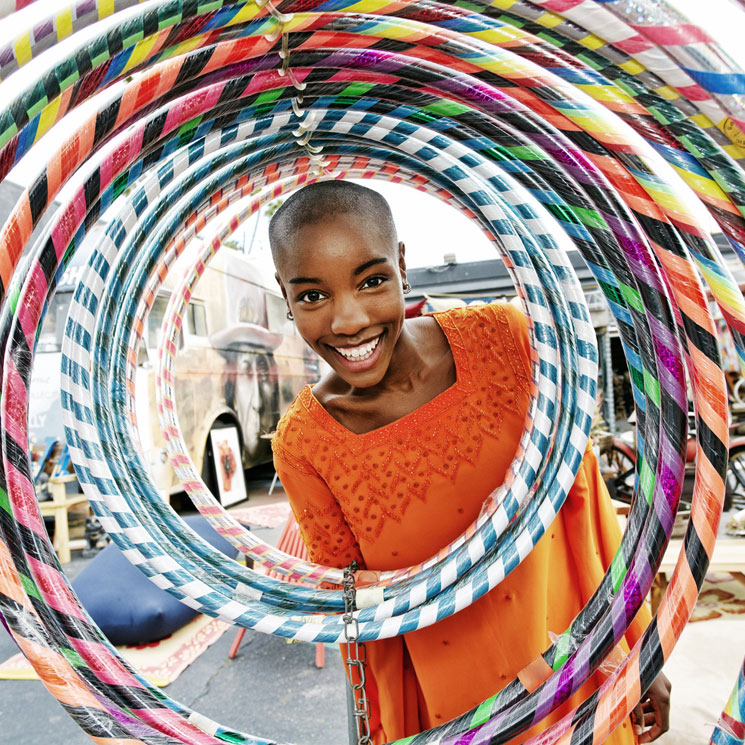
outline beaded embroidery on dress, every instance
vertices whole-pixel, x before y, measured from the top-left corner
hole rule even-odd
[[[387,519],[400,522],[413,500],[425,502],[434,480],[454,480],[462,463],[476,464],[486,438],[499,439],[504,414],[523,408],[530,391],[530,376],[526,360],[516,344],[510,327],[520,311],[500,303],[448,311],[434,315],[448,339],[455,362],[457,379],[452,386],[415,411],[379,429],[358,436],[341,425],[315,399],[309,386],[302,391],[280,422],[272,444],[275,456],[297,471],[321,477],[339,503],[297,516],[311,556],[331,550],[335,555],[350,554],[351,546],[339,545],[342,524],[346,522],[360,546],[378,538]]]

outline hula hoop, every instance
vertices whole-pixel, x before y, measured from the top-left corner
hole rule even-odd
[[[679,563],[657,617],[621,667],[578,709],[535,741],[599,742],[622,721],[669,654],[690,612],[712,550],[726,462],[726,398],[705,297],[687,254],[689,249],[741,343],[745,304],[706,231],[686,214],[675,187],[659,177],[649,148],[570,85],[590,86],[604,104],[611,86],[588,73],[569,75],[570,59],[549,58],[568,83],[526,60],[549,52],[524,34],[504,32],[495,46],[497,26],[489,17],[428,3],[399,3],[384,11],[428,18],[421,22],[338,3],[325,3],[324,12],[290,15],[246,4],[204,3],[184,11],[174,3],[155,3],[129,20],[111,50],[96,38],[88,44],[90,68],[67,61],[16,100],[0,121],[0,171],[3,175],[53,121],[100,87],[140,68],[155,66],[88,121],[24,195],[0,234],[3,301],[3,497],[0,513],[0,608],[15,638],[86,731],[150,742],[260,742],[212,723],[154,692],[120,661],[80,609],[47,543],[29,481],[24,414],[34,341],[54,280],[96,216],[129,184],[191,139],[211,136],[201,122],[208,110],[222,113],[215,135],[244,108],[261,126],[250,141],[259,148],[241,163],[225,152],[221,171],[196,160],[192,176],[178,171],[183,197],[169,213],[167,189],[142,212],[144,202],[122,209],[121,231],[106,248],[132,260],[132,269],[113,263],[111,285],[103,285],[105,253],[87,273],[92,285],[79,287],[76,339],[68,338],[66,398],[78,474],[124,549],[146,573],[191,604],[286,636],[333,639],[335,623],[297,621],[294,612],[339,607],[331,591],[288,589],[276,581],[252,585],[253,578],[212,555],[177,525],[147,486],[137,452],[125,370],[136,347],[137,287],[188,221],[210,221],[198,193],[239,194],[241,177],[269,190],[254,173],[276,162],[288,188],[329,163],[350,173],[391,168],[454,200],[506,244],[533,317],[534,372],[550,329],[561,361],[547,377],[568,410],[551,436],[551,410],[537,396],[532,403],[534,430],[526,430],[509,481],[521,497],[504,488],[468,534],[424,564],[386,578],[383,605],[356,612],[370,639],[409,629],[487,590],[528,552],[561,504],[589,428],[588,405],[594,391],[592,333],[580,293],[563,283],[567,262],[561,263],[534,204],[508,196],[564,177],[570,185],[560,195],[541,193],[537,202],[567,206],[562,225],[581,250],[610,300],[630,356],[643,445],[637,499],[620,550],[600,589],[564,636],[544,654],[556,673],[532,695],[515,685],[459,720],[405,742],[502,742],[551,711],[586,678],[623,633],[649,585],[669,535],[680,489],[685,391],[683,364],[689,364],[701,436],[691,522]],[[742,249],[742,177],[732,157],[742,157],[710,123],[694,145],[691,107],[682,104],[675,137],[688,138],[690,158],[668,149],[662,154],[688,174],[736,248]],[[33,227],[66,178],[88,157],[94,165],[87,180],[23,263],[18,263]],[[737,103],[718,92],[697,101],[698,111],[724,115],[720,129],[737,142]],[[615,60],[637,40],[618,19],[629,6],[615,1],[614,44],[606,47]],[[522,152],[486,154],[494,128],[505,126]],[[560,484],[557,495],[530,488],[548,451],[544,475]],[[611,105],[642,132],[652,119],[634,116],[627,98]],[[652,73],[638,69],[635,103],[640,107]],[[341,98],[345,95],[370,104],[346,119]],[[569,1],[555,35],[577,27]],[[136,124],[101,155],[94,152],[130,123]],[[606,9],[585,1],[590,26]],[[530,157],[536,152],[563,164],[554,170]],[[591,206],[602,219],[577,218],[582,203]],[[82,319],[101,295],[99,319]],[[190,43],[195,51],[156,65]],[[424,98],[432,97],[429,120],[421,118]],[[506,2],[514,14],[536,6]],[[80,28],[93,11],[80,3]],[[119,321],[116,334],[108,340],[105,324]],[[508,51],[519,38],[526,58]],[[535,230],[547,258],[529,235]],[[599,198],[604,187],[620,196]],[[251,88],[239,77],[251,70]],[[654,116],[666,110],[653,100]]]

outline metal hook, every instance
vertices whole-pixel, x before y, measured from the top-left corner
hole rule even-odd
[[[311,153],[306,150],[311,170],[319,177],[324,174],[329,164],[328,160],[327,160],[318,154]]]
[[[293,136],[300,137],[304,133],[308,131],[313,124],[315,120],[315,116],[311,114],[308,110],[305,110],[303,117],[300,122],[298,122],[297,128],[293,132]],[[302,102],[302,97],[297,97],[300,98],[300,102]]]
[[[264,34],[264,37],[268,42],[273,43],[283,34],[283,30],[284,24],[278,20],[276,25],[275,30],[270,33]]]
[[[294,136],[296,140],[298,139],[304,134],[304,130],[298,128],[292,131],[293,138]]]
[[[261,9],[267,8],[271,16],[282,23],[287,23],[292,20],[295,14],[289,13],[290,14],[283,13],[277,9],[271,1],[272,0],[254,0],[257,7]]]
[[[292,108],[295,115],[302,120],[307,114],[307,110],[301,108],[302,100],[303,102],[302,96],[297,95],[291,101]]]
[[[289,69],[289,39],[287,34],[283,32],[282,41],[282,46],[279,52],[279,56],[282,61],[281,67],[278,71],[279,75],[282,77],[286,76]]]
[[[318,155],[322,152],[323,148],[322,146],[314,146],[310,144],[310,141],[312,133],[309,129],[303,136],[296,139],[297,144],[303,147],[310,154]]]
[[[307,87],[306,83],[299,81],[296,76],[293,70],[289,67],[289,63],[287,68],[286,73],[292,84],[295,89],[299,91],[303,91]]]

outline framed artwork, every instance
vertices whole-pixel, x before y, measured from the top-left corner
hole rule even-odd
[[[246,499],[247,496],[244,475],[242,467],[239,441],[237,428],[232,427],[214,429],[210,432],[210,436],[216,474],[220,503],[226,507]]]

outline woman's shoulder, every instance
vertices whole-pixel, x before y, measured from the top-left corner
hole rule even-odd
[[[311,436],[315,430],[309,405],[309,401],[312,397],[310,386],[305,386],[296,397],[280,419],[278,423],[271,442],[274,456],[280,458],[299,470],[305,470],[307,465],[301,455],[303,450],[302,446],[306,439]]]
[[[527,318],[520,308],[511,302],[491,302],[461,307],[435,314],[438,321],[443,328],[456,330],[466,346],[477,348],[479,344],[495,344],[504,348],[505,353],[513,352],[527,359],[530,359],[530,340]]]
[[[499,319],[504,322],[519,326],[523,325],[527,326],[527,320],[524,313],[514,301],[506,301],[501,300],[489,302],[476,302],[472,304],[453,308],[432,314],[437,318],[452,318],[455,322],[467,323],[476,321],[482,323]]]

